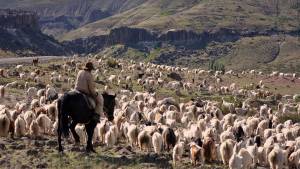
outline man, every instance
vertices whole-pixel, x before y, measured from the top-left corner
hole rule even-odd
[[[98,94],[95,89],[95,84],[93,76],[91,72],[95,69],[92,62],[87,62],[84,69],[79,71],[77,77],[75,84],[75,90],[80,91],[80,92],[85,94],[93,99],[94,99],[96,105],[95,112],[100,115],[100,113],[103,111],[100,109],[103,109],[103,98],[99,95]]]

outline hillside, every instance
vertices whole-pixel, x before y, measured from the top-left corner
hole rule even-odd
[[[297,14],[297,8],[296,0],[284,1],[279,1],[278,10],[276,10],[276,1],[262,0],[225,0],[190,0],[186,1],[178,0],[148,0],[137,7],[123,12],[89,24],[68,33],[60,39],[67,40],[99,35],[106,34],[113,28],[123,26],[127,26],[147,29],[161,33],[171,29],[181,30],[179,29],[190,30],[197,32],[214,31],[223,28],[230,28],[239,31],[262,31],[274,29],[285,31],[296,30],[298,25]]]
[[[41,32],[37,23],[38,22],[37,17],[35,13],[26,11],[18,10],[0,10],[0,35],[1,33],[0,40],[0,56],[3,57],[19,55],[19,56],[40,55],[63,55],[71,52],[67,49],[62,45],[54,39],[46,35]]]
[[[43,0],[35,1],[37,0],[14,0],[8,1],[4,0],[0,0],[0,4],[1,8],[12,8],[23,9],[37,12],[39,16],[39,23],[43,32],[54,37],[58,38],[65,33],[78,28],[88,23],[94,22],[121,12],[125,11],[134,7],[145,1],[145,0],[86,0]]]
[[[0,4],[2,8],[18,8],[35,11],[37,12],[40,18],[39,22],[43,32],[52,35],[61,40],[71,40],[86,37],[108,34],[111,29],[123,26],[127,26],[137,28],[143,28],[161,33],[171,29],[177,29],[191,30],[196,32],[213,31],[223,28],[230,28],[239,31],[262,31],[274,29],[278,30],[287,31],[296,30],[298,26],[297,11],[297,0],[291,0],[287,1],[281,0],[194,0],[100,0],[42,0],[38,1],[32,0],[14,0],[8,1],[4,0],[0,0]]]

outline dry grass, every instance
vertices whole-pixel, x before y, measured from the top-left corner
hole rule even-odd
[[[173,168],[170,155],[168,152],[161,155],[155,155],[153,152],[148,155],[135,148],[129,154],[124,154],[119,150],[128,146],[123,141],[115,147],[110,149],[106,148],[106,146],[96,146],[97,154],[88,155],[84,153],[84,147],[82,146],[74,150],[72,145],[68,143],[65,145],[66,151],[64,155],[60,155],[56,150],[57,146],[50,147],[45,145],[41,147],[36,147],[35,144],[36,141],[24,139],[27,141],[19,140],[10,141],[7,145],[7,149],[0,155],[0,161],[4,159],[4,163],[0,163],[0,167],[8,168],[26,166],[37,167],[37,165],[47,165],[48,168],[134,168]],[[293,92],[300,91],[300,85],[291,85],[287,88],[287,84],[293,84],[287,80],[283,81],[279,79],[264,79],[264,77],[248,76],[240,79],[234,76],[223,78],[224,81],[219,85],[227,85],[233,82],[237,83],[239,86],[243,86],[251,82],[256,83],[263,78],[267,87],[272,90],[282,94],[292,94]],[[220,101],[223,96],[228,102],[234,102],[234,98],[229,95],[209,94],[204,91],[198,91],[196,88],[189,92],[181,90],[179,94],[174,91],[164,87],[156,90],[157,94],[159,98],[168,97],[174,97],[177,101],[184,102],[188,101],[193,98],[198,98]],[[4,100],[0,100],[0,103],[6,102],[8,105],[24,99],[24,90],[21,88],[15,88],[13,89],[9,89],[9,96]],[[50,83],[49,78],[50,74],[53,70],[48,66],[54,64],[61,65],[63,61],[50,61],[47,63],[40,64],[39,67],[45,75],[41,77],[44,84]],[[119,74],[122,69],[107,67],[108,72],[105,76],[100,76],[100,80],[105,82],[105,78],[112,74]],[[186,155],[176,168],[193,168],[189,161],[189,157]],[[54,85],[59,86],[59,91],[63,92],[70,89],[71,85],[63,82],[59,82]],[[201,168],[205,169],[216,169],[227,168],[219,163],[215,164],[207,164]],[[299,116],[291,115],[281,116],[281,120],[293,119],[295,122],[299,122]],[[12,78],[0,78],[0,84],[5,84],[18,79],[14,77]],[[34,149],[38,150],[38,156],[28,156],[26,152],[30,149]],[[144,89],[134,81],[132,87],[134,91],[144,91]],[[25,148],[21,150],[16,150],[12,148],[15,145],[25,145]],[[116,92],[122,87],[115,85],[110,85],[111,89]],[[200,81],[208,76],[200,76],[196,78],[196,83],[202,82]],[[25,66],[25,70],[32,71],[37,67],[29,66]],[[76,72],[72,72],[68,77],[75,78]],[[185,73],[182,74],[185,80],[189,80],[193,77],[184,76]],[[98,89],[103,90],[103,84],[97,84]],[[49,140],[56,141],[55,137],[48,137],[46,143]],[[238,100],[235,104],[240,106],[242,100]],[[132,75],[130,72],[126,72],[122,75]],[[25,81],[21,79],[20,84],[24,85]],[[33,81],[27,80],[32,85],[34,85]],[[273,90],[274,86],[278,87],[278,90]],[[0,139],[0,143],[7,140]],[[57,72],[63,73],[60,68]],[[44,141],[37,141],[43,143],[44,145]],[[299,84],[298,80],[295,84]],[[224,109],[224,112],[229,111]]]

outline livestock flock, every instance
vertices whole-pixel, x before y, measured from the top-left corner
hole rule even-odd
[[[122,142],[132,147],[134,151],[146,153],[154,152],[158,154],[166,153],[172,156],[172,165],[175,167],[182,162],[183,156],[188,157],[192,166],[202,166],[206,164],[222,163],[232,169],[247,169],[261,167],[276,169],[285,169],[300,168],[300,125],[297,119],[300,115],[300,96],[296,92],[291,94],[279,93],[271,89],[271,83],[265,85],[265,79],[284,80],[292,85],[299,86],[300,80],[296,73],[287,73],[273,72],[269,74],[255,70],[237,72],[230,70],[226,72],[184,68],[125,60],[94,56],[96,57],[81,58],[73,57],[47,63],[36,63],[32,65],[11,65],[0,68],[0,91],[0,137],[14,138],[25,137],[32,139],[38,139],[42,137],[57,137],[57,99],[74,86],[76,74],[88,60],[93,62],[96,69],[93,73],[96,85],[100,92],[106,91],[117,95],[113,121],[108,121],[103,113],[94,133],[93,143],[101,142],[103,146],[111,148]],[[84,125],[77,125],[75,129],[79,135],[81,144],[85,144],[86,138]],[[255,82],[245,81],[241,84],[230,80],[236,78],[246,79],[259,79]],[[115,65],[107,64],[114,61]],[[296,89],[300,94],[300,87]],[[160,91],[169,91],[162,94]],[[66,139],[72,140],[72,137]]]

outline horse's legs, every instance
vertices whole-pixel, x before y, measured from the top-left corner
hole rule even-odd
[[[75,142],[75,144],[80,144],[80,138],[78,134],[76,133],[75,128],[77,124],[78,123],[72,122],[70,126],[70,129],[73,135]]]
[[[61,142],[62,130],[61,132],[60,125],[60,121],[58,124],[57,134],[58,132],[58,140],[59,148],[59,152],[63,152],[63,148]]]
[[[89,121],[91,122],[85,125],[88,138],[87,141],[87,145],[86,149],[88,152],[92,151],[90,152],[95,152],[95,150],[93,148],[92,142],[95,126],[96,128],[97,122],[93,121]]]

